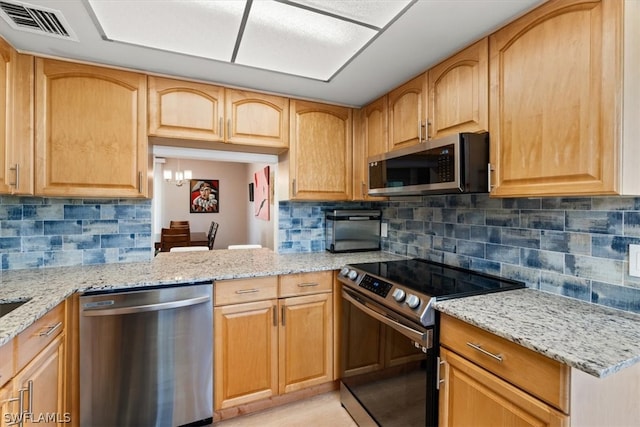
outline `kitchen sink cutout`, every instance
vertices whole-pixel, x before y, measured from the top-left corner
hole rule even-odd
[[[1,317],[9,313],[24,304],[29,301],[29,299],[25,299],[25,300],[6,302],[0,302],[0,317]]]

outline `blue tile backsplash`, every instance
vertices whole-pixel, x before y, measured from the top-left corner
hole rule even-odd
[[[412,257],[420,257],[524,281],[527,286],[607,306],[640,313],[640,278],[628,276],[628,244],[640,244],[640,198],[628,197],[492,199],[485,195],[420,196],[409,201],[372,202],[279,202],[279,234],[277,251],[281,253],[320,252],[325,250],[325,211],[335,209],[377,208],[382,210],[383,222],[388,223],[388,237],[382,239],[382,250]],[[0,267],[4,270],[143,261],[153,258],[151,200],[119,200],[65,199],[4,196],[0,198]]]
[[[61,199],[5,196],[0,198],[0,261],[2,270],[85,265],[150,260],[153,256],[151,200],[115,200]]]
[[[628,197],[494,199],[484,195],[423,196],[407,201],[352,203],[279,202],[279,251],[283,253],[324,251],[324,212],[335,208],[381,208],[383,221],[388,224],[388,237],[382,239],[382,250],[412,257],[419,257],[524,281],[530,287],[611,307],[640,313],[640,278],[628,276],[628,244],[640,244],[640,198]]]

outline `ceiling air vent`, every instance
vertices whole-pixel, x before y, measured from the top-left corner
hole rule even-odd
[[[12,28],[39,34],[43,34],[59,38],[68,39],[77,41],[77,38],[60,11],[46,8],[41,6],[36,7],[25,3],[0,1],[0,14],[8,23]]]

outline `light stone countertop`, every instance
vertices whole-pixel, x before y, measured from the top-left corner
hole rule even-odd
[[[565,297],[531,289],[521,289],[511,291],[436,302],[435,306],[438,310],[556,360],[596,377],[606,377],[640,361],[640,315],[613,309]]]
[[[268,249],[258,249],[220,250],[191,252],[161,253],[149,262],[113,264],[91,266],[5,271],[0,275],[0,302],[9,302],[30,299],[26,303],[0,318],[0,345],[4,344],[21,332],[73,293],[91,290],[110,289],[115,290],[176,283],[180,284],[199,281],[255,277],[339,269],[346,264],[402,259],[406,257],[378,251],[339,254],[323,253],[278,254]]]
[[[76,292],[104,289],[114,290],[166,284],[254,277],[339,269],[346,264],[404,259],[400,256],[384,252],[366,252],[342,254],[320,253],[278,254],[268,249],[250,249],[246,250],[221,250],[194,252],[162,253],[149,262],[2,272],[0,283],[0,302],[31,298],[28,302],[0,319],[0,345],[6,343],[66,298]],[[633,314],[531,289],[522,289],[512,291],[441,301],[435,304],[436,309],[594,376],[605,377],[640,361],[640,315]]]

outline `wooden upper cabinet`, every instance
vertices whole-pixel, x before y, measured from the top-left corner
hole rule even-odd
[[[367,157],[382,154],[388,151],[389,146],[388,137],[388,120],[387,97],[386,95],[373,102],[363,108],[363,130]]]
[[[425,139],[426,113],[426,109],[427,83],[428,85],[427,73],[424,73],[419,76],[409,81],[397,88],[391,91],[388,95],[388,133],[389,149],[392,150],[421,143]]]
[[[384,153],[388,151],[388,119],[387,96],[385,95],[362,108],[354,112],[354,129],[353,154],[354,158],[353,183],[353,196],[354,200],[383,200],[386,198],[376,197],[372,197],[368,195],[368,157],[375,155]]]
[[[429,103],[428,115],[429,121],[428,138],[436,138],[459,132],[469,132],[488,131],[488,59],[488,38],[481,40],[435,66],[428,71]]]
[[[158,77],[148,76],[148,105],[149,135],[170,138],[178,138],[213,141],[220,141],[224,139],[223,127],[224,91],[223,87],[205,84]]]
[[[595,195],[633,193],[640,193],[640,176],[637,160],[640,153],[636,139],[628,140],[632,134],[638,135],[638,96],[640,85],[629,73],[636,75],[640,59],[638,52],[638,1],[610,1],[552,0],[517,20],[490,36],[490,123],[493,196]],[[630,68],[624,77],[629,85],[623,89],[623,64]],[[623,25],[623,15],[630,25]],[[628,144],[622,142],[623,132]]]
[[[289,144],[289,99],[284,97],[231,89],[225,89],[225,113],[227,126],[226,133],[226,142],[246,145],[288,148]]]
[[[36,66],[36,195],[48,196],[127,197],[147,197],[149,187],[147,174],[148,166],[146,123],[146,75],[87,65],[37,58]]]
[[[350,200],[352,189],[352,112],[349,108],[307,101],[291,100],[290,147],[288,154],[288,191],[282,194],[289,194],[291,200]]]
[[[33,195],[34,189],[33,179],[34,137],[33,127],[34,121],[34,56],[18,54],[10,45],[0,38],[0,117],[4,118],[0,122],[0,193]]]
[[[289,99],[284,97],[226,88],[208,84],[149,76],[148,114],[149,118],[149,136],[213,142],[222,142],[250,146],[273,148],[285,150],[289,144]]]

